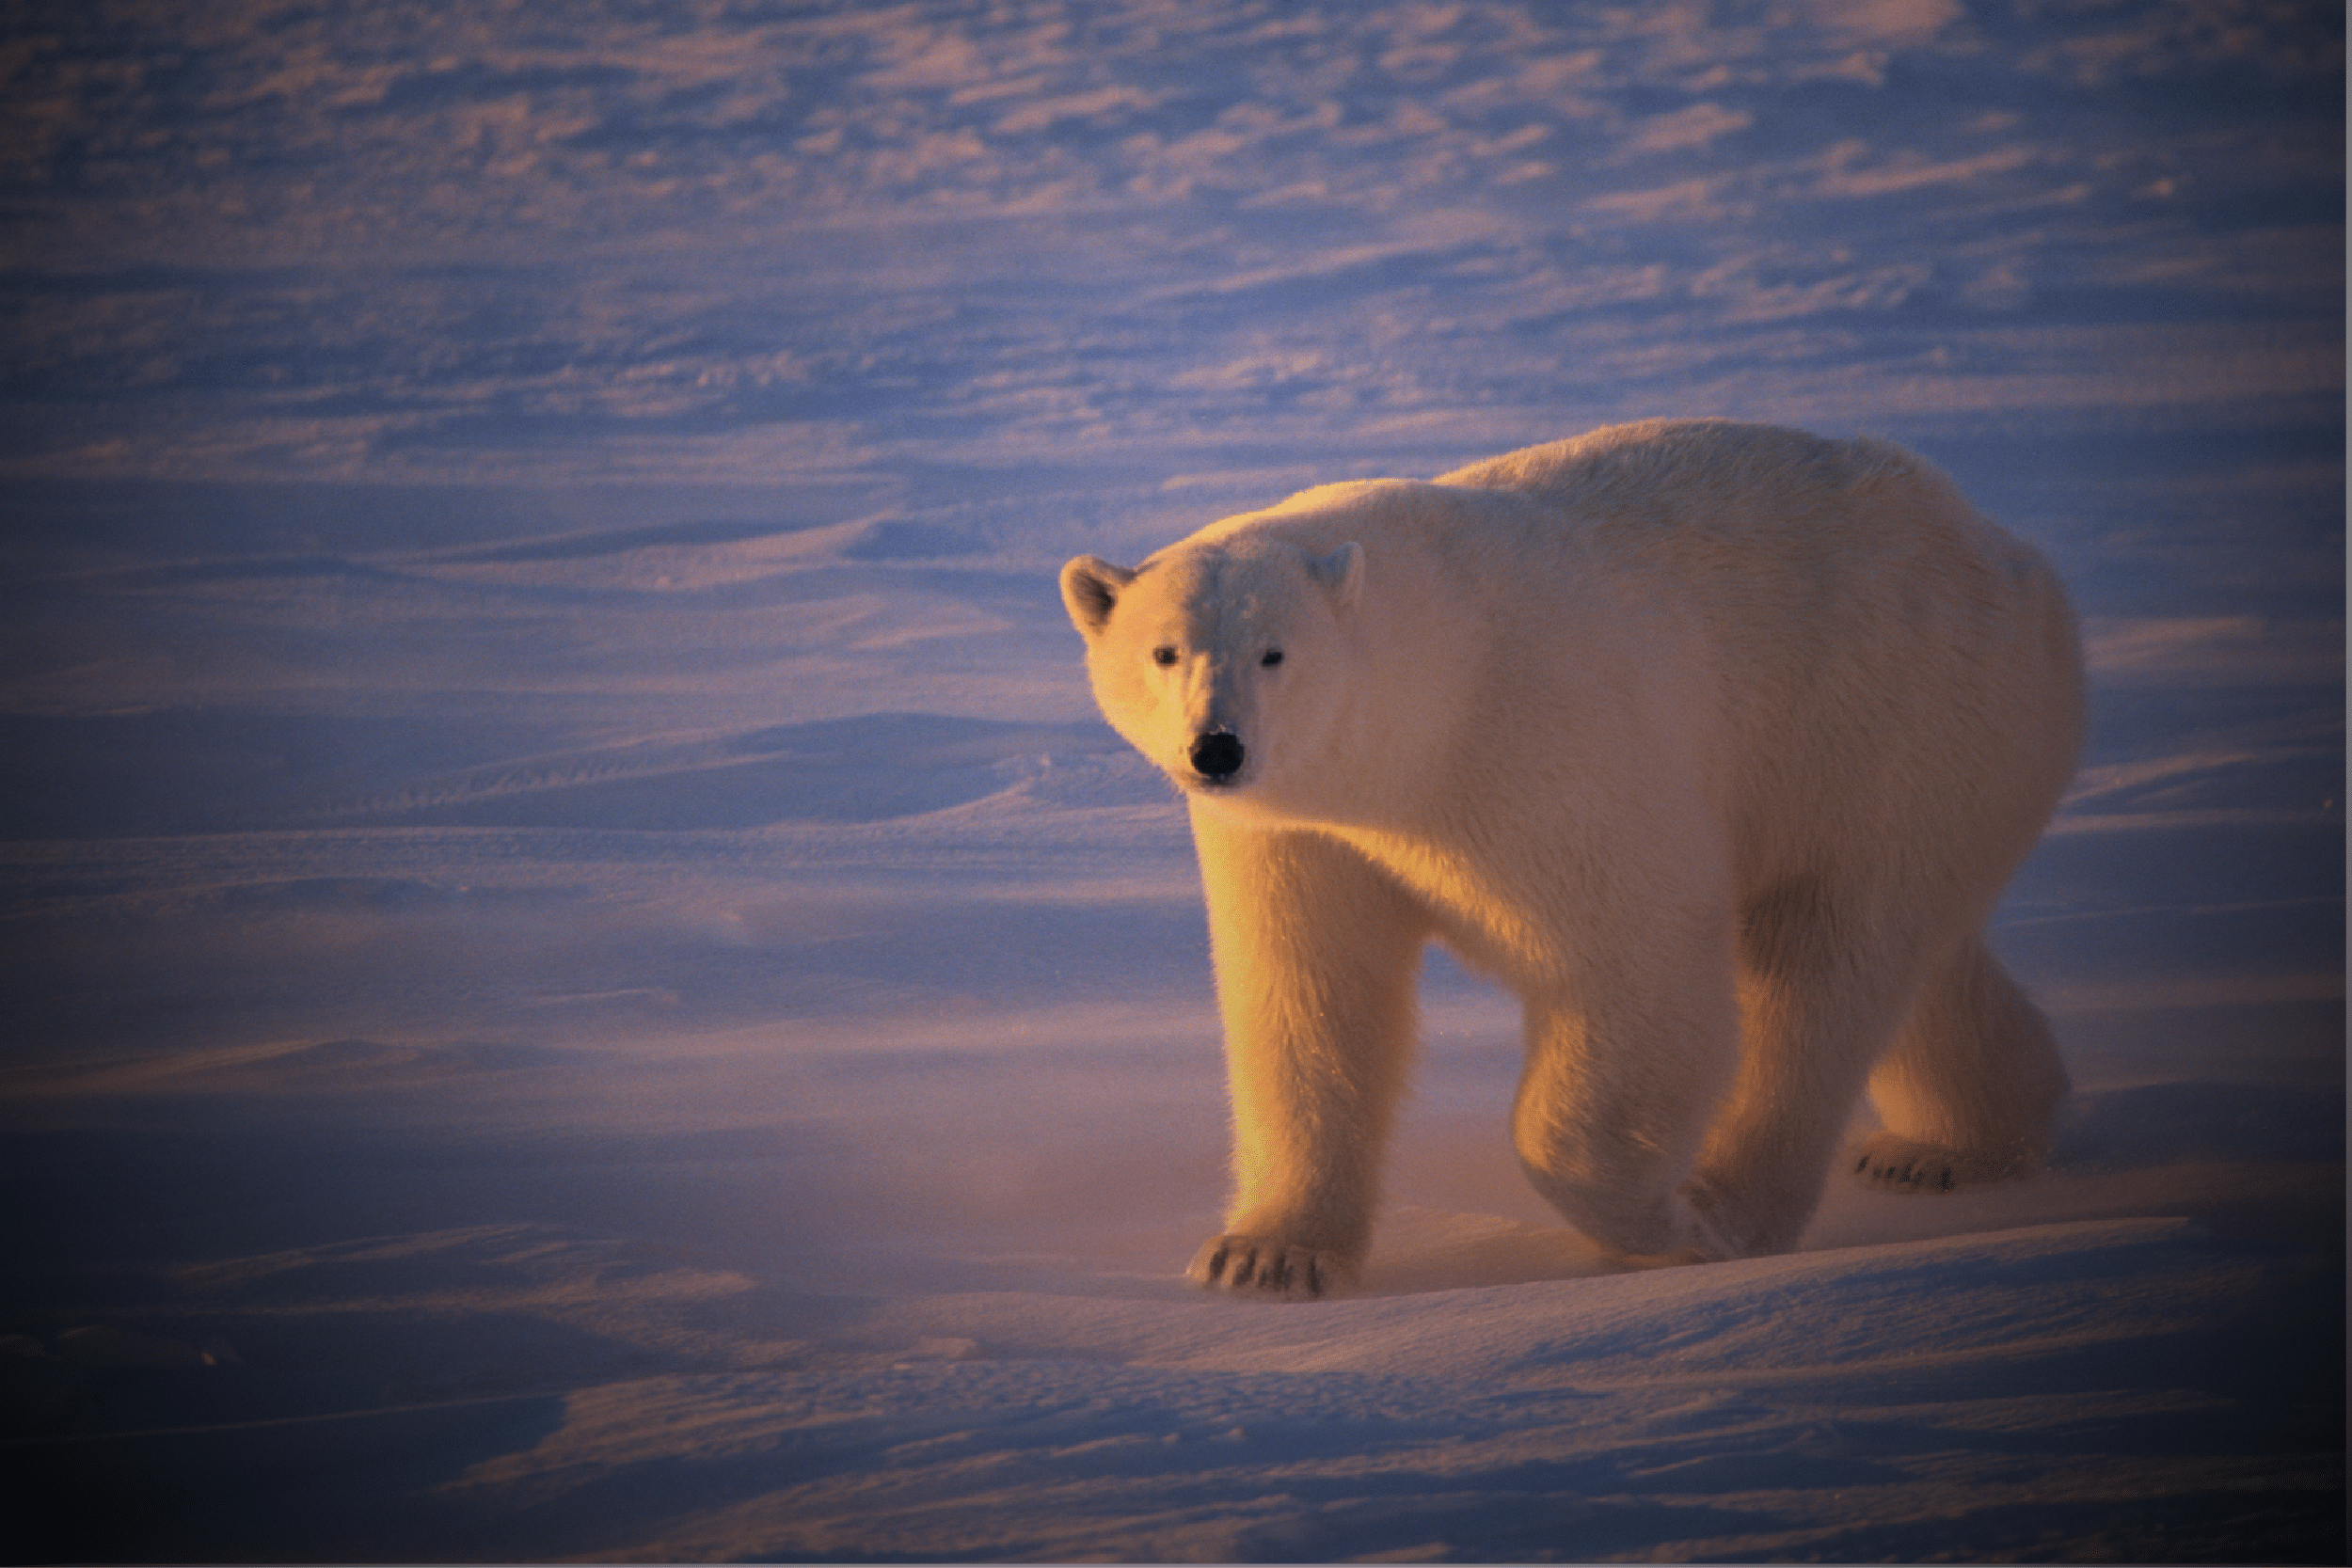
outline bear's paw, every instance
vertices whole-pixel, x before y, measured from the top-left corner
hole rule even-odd
[[[2026,1175],[2036,1163],[2031,1150],[2024,1148],[1996,1154],[1972,1152],[1882,1132],[1869,1136],[1849,1155],[1851,1170],[1861,1180],[1886,1190],[1915,1193],[1943,1193]]]
[[[1201,1247],[1187,1269],[1187,1277],[1207,1289],[1278,1299],[1314,1299],[1352,1283],[1355,1271],[1349,1260],[1337,1252],[1287,1243],[1271,1237],[1234,1233],[1215,1237]]]

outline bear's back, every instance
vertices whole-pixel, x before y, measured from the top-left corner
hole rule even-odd
[[[1801,518],[1817,525],[1847,510],[1846,499],[1861,490],[1890,486],[1913,491],[1911,510],[1953,516],[1973,515],[1965,501],[1940,470],[1896,447],[1870,439],[1840,441],[1772,425],[1717,420],[1654,420],[1608,427],[1476,462],[1439,477],[1437,484],[1525,493],[1583,519],[1675,526],[1716,534],[1769,529],[1775,518]]]
[[[1618,426],[1485,460],[1441,477],[1438,485],[1526,496],[1575,546],[1567,553],[1520,552],[1526,565],[1552,558],[1615,582],[1623,604],[1677,607],[1703,647],[1732,767],[1783,777],[1763,794],[1815,808],[1904,757],[1915,775],[1970,776],[1970,756],[2007,747],[2034,755],[2055,775],[2070,770],[2081,722],[2079,651],[2064,590],[2037,550],[1980,517],[1940,469],[1885,442],[1832,440],[1777,427],[1716,420],[1661,420]],[[1657,624],[1641,631],[1643,658],[1663,659]],[[1580,679],[1581,663],[1560,666],[1565,679]]]
[[[1834,440],[1775,426],[1710,420],[1662,420],[1615,426],[1485,460],[1440,477],[1438,485],[1526,496],[1584,547],[1578,556],[1678,584],[1708,608],[1716,629],[1736,641],[1746,615],[1759,618],[1748,630],[1770,638],[1841,626],[1874,650],[1902,645],[1905,632],[1947,634],[1959,645],[2007,635],[2010,619],[2041,627],[2064,615],[2062,592],[2036,551],[1981,518],[1939,468],[1892,445],[1871,439]]]

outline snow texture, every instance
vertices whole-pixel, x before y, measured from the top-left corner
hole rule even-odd
[[[2344,1560],[2343,14],[2331,6],[1898,0],[1661,6],[1168,4],[161,6],[84,0],[13,10],[0,74],[0,1554],[14,1560]],[[2087,766],[1993,925],[1998,950],[2049,1009],[2078,1087],[2048,1173],[1948,1197],[1836,1187],[1793,1255],[1614,1274],[1526,1189],[1507,1148],[1517,1023],[1506,999],[1437,955],[1424,979],[1426,1045],[1362,1291],[1279,1307],[1201,1297],[1177,1275],[1223,1198],[1223,1069],[1182,808],[1094,716],[1052,574],[1080,550],[1122,559],[1316,481],[1445,468],[1614,420],[1667,413],[1763,419],[1912,445],[2060,565],[2084,613],[2094,690]]]

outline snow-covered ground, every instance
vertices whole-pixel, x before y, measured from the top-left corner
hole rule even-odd
[[[5,120],[0,588],[0,1549],[12,1559],[2070,1559],[2340,1562],[2345,1548],[2341,12],[1867,0],[1780,7],[1112,5],[192,9],[76,3],[12,41]],[[1936,1198],[1836,1186],[1795,1255],[1615,1275],[1526,1189],[1504,1137],[1517,1026],[1507,998],[1432,956],[1425,1051],[1367,1282],[1352,1299],[1277,1307],[1200,1297],[1176,1275],[1220,1207],[1225,1113],[1204,938],[1181,809],[1092,715],[1051,575],[1077,549],[1121,558],[1318,479],[1404,474],[1652,412],[1756,417],[1905,440],[2060,562],[2085,613],[2096,712],[2082,779],[1995,919],[1995,942],[2051,1011],[2078,1086],[2054,1166],[2032,1181]]]

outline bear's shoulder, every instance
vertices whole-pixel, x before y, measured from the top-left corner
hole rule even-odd
[[[1390,551],[1400,547],[1445,552],[1467,538],[1475,538],[1513,522],[1522,525],[1549,514],[1543,499],[1500,487],[1476,493],[1425,480],[1385,479],[1337,483],[1299,492],[1265,509],[1228,517],[1208,525],[1172,548],[1178,551],[1211,549],[1238,554],[1282,546],[1317,555],[1351,540]]]

